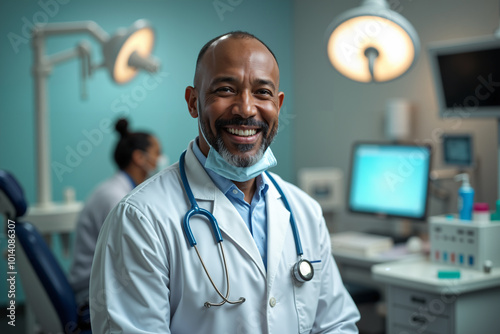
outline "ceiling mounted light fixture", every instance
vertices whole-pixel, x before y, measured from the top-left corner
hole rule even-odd
[[[328,30],[329,35],[327,45],[328,57],[333,66],[343,75],[350,79],[361,82],[381,82],[393,80],[406,72],[417,60],[420,50],[420,44],[418,36],[412,25],[400,14],[390,9],[388,3],[384,0],[364,0],[361,6],[354,8],[343,13],[333,21]]]

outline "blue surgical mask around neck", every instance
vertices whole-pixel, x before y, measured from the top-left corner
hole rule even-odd
[[[268,169],[277,165],[277,161],[269,146],[265,151],[261,159],[251,166],[245,167],[238,167],[231,164],[224,159],[212,146],[207,139],[203,131],[203,127],[199,124],[203,138],[210,148],[205,165],[205,167],[213,171],[219,175],[233,181],[244,182],[256,177]],[[199,117],[199,121],[201,124],[201,120]]]
[[[211,145],[210,147],[209,153],[205,163],[205,167],[230,180],[240,182],[244,182],[254,178],[270,168],[276,166],[277,162],[269,146],[264,153],[261,159],[251,166],[245,167],[238,167],[228,163]]]

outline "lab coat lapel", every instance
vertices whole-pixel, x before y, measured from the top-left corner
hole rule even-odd
[[[267,238],[267,252],[268,256],[267,263],[268,285],[271,288],[278,269],[279,263],[282,258],[282,254],[286,237],[290,227],[290,213],[285,207],[279,193],[267,176],[266,180],[269,185],[269,189],[266,196],[267,214],[267,229],[268,233]]]
[[[226,236],[222,237],[230,240],[248,254],[259,269],[263,276],[266,277],[266,272],[262,258],[253,238],[247,226],[236,209],[223,193],[217,189],[218,190],[215,194],[214,211],[214,215],[217,219],[220,229]]]
[[[201,207],[201,201],[213,201],[213,207],[212,213],[215,217],[221,231],[223,239],[228,239],[239,247],[248,254],[265,278],[266,271],[259,251],[247,226],[236,209],[226,196],[215,185],[199,162],[191,148],[193,143],[190,143],[186,156],[186,173],[192,189],[193,195]]]

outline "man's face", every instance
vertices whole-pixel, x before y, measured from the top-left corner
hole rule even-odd
[[[271,143],[277,131],[279,111],[283,101],[284,94],[278,91],[279,85],[279,71],[275,59],[265,46],[255,39],[243,39],[223,38],[214,43],[207,51],[200,64],[195,86],[197,116],[200,117],[200,147],[203,153],[207,156],[209,148],[205,140],[225,158],[231,164],[242,167],[249,166],[260,160],[264,152]]]

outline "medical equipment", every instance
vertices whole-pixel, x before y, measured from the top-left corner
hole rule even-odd
[[[183,229],[186,236],[191,247],[194,247],[202,265],[204,270],[212,285],[218,294],[223,299],[220,303],[205,302],[204,305],[207,309],[212,306],[220,306],[226,303],[235,304],[242,304],[246,299],[242,297],[235,301],[228,300],[230,290],[230,286],[226,261],[222,244],[223,240],[220,231],[216,218],[208,211],[199,207],[190,188],[185,171],[185,158],[186,150],[181,155],[179,163],[181,179],[185,190],[191,205],[191,207],[184,217],[183,222]],[[219,290],[213,281],[208,271],[196,246],[197,243],[191,230],[189,220],[195,215],[201,215],[207,218],[211,225],[214,236],[220,248],[227,285],[225,297]],[[295,222],[294,217],[288,202],[282,190],[274,179],[267,171],[266,176],[270,179],[280,194],[286,208],[290,213],[290,222],[296,247],[297,255],[299,259],[292,269],[292,277],[299,283],[303,283],[312,279],[314,275],[314,270],[311,263],[302,257],[303,253],[299,233]]]
[[[463,220],[459,219],[458,215],[438,215],[429,218],[430,228],[431,262],[457,267],[474,269],[482,271],[486,261],[491,261],[493,267],[500,268],[500,244],[498,241],[500,238],[500,224],[496,223],[487,223],[470,220]]]
[[[431,147],[426,145],[403,144],[368,142],[358,142],[353,146],[351,158],[351,166],[347,198],[349,211],[353,213],[369,214],[381,217],[396,217],[425,222],[427,211],[430,165],[431,167]]]
[[[462,170],[466,168],[474,167],[474,150],[473,139],[471,134],[443,134],[441,137],[442,142],[443,156],[443,160],[445,165],[451,166],[455,166]]]

